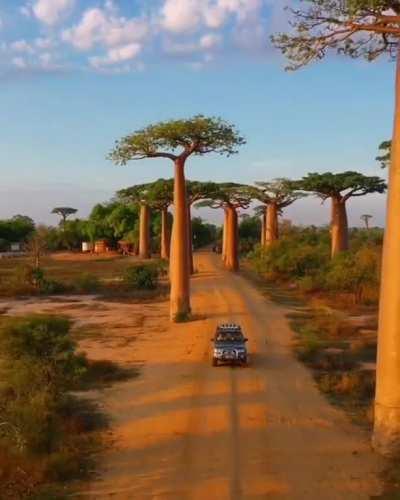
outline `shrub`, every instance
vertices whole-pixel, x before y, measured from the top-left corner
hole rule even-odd
[[[2,437],[8,441],[13,442],[20,449],[27,449],[33,451],[50,451],[56,446],[59,438],[60,412],[67,392],[85,372],[86,359],[76,354],[76,347],[69,334],[70,323],[66,318],[50,316],[36,315],[6,320],[0,331],[0,348],[3,357],[2,370],[2,383],[0,387],[0,419],[4,425],[2,427]]]
[[[326,264],[329,258],[329,254],[323,245],[314,246],[301,241],[284,238],[265,249],[260,247],[250,254],[250,259],[256,271],[260,273],[275,274],[284,279],[299,278],[319,272]]]
[[[158,285],[159,271],[158,267],[154,265],[148,264],[150,265],[138,265],[129,267],[125,272],[124,278],[124,282],[127,287],[131,289],[142,290],[152,290],[156,289]]]
[[[88,293],[97,292],[100,288],[101,284],[99,279],[95,275],[88,273],[83,273],[75,280],[74,284],[74,288],[80,293]]]
[[[7,290],[9,294],[21,295],[24,294],[56,294],[65,292],[66,288],[65,285],[55,280],[46,278],[44,270],[41,268],[34,267],[29,265],[24,265],[16,268],[14,272],[8,281],[7,285]]]
[[[376,248],[362,247],[356,253],[345,252],[336,256],[329,265],[325,278],[325,288],[334,291],[340,291],[354,293],[356,303],[367,301],[370,302],[377,298],[379,286],[380,262],[380,253]]]

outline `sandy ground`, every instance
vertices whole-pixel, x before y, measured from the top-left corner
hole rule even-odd
[[[97,393],[96,397],[111,418],[112,431],[109,446],[99,459],[99,473],[93,481],[80,487],[76,497],[94,499],[194,499],[198,500],[281,499],[367,499],[379,493],[381,486],[377,478],[382,465],[378,457],[371,453],[367,435],[349,422],[346,416],[330,405],[317,389],[308,370],[294,358],[290,347],[292,335],[285,317],[287,309],[268,301],[245,279],[222,270],[218,256],[206,252],[196,255],[198,273],[193,278],[193,308],[198,320],[185,324],[171,325],[168,321],[168,304],[164,302],[141,305],[99,302],[89,297],[77,303],[40,302],[40,311],[63,310],[82,324],[89,324],[103,335],[90,337],[81,344],[91,358],[108,359],[140,367],[140,376]],[[248,368],[212,367],[210,360],[212,334],[217,322],[240,322],[249,338],[250,364]],[[10,314],[38,310],[38,302],[8,304]]]

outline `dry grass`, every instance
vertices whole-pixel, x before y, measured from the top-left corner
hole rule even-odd
[[[161,283],[160,289],[153,291],[127,290],[122,280],[128,268],[145,262],[135,257],[125,257],[118,254],[88,255],[70,252],[50,255],[43,258],[41,264],[46,280],[56,285],[54,293],[92,293],[105,294],[111,298],[113,297],[125,299],[150,300],[167,292],[167,285],[165,275]],[[0,297],[34,296],[40,293],[31,285],[21,281],[22,270],[33,263],[29,257],[20,257],[9,259],[0,259]],[[47,294],[53,295],[51,289]]]

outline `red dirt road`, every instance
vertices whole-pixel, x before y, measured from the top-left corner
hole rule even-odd
[[[381,491],[377,476],[382,465],[370,449],[367,435],[349,423],[346,416],[332,407],[318,391],[308,370],[294,358],[290,347],[292,335],[285,317],[286,309],[268,301],[245,279],[222,270],[218,256],[206,252],[196,255],[198,272],[192,280],[194,312],[200,319],[191,323],[167,326],[167,304],[157,311],[159,315],[135,342],[103,353],[101,344],[92,348],[96,357],[112,357],[116,361],[131,361],[144,364],[139,378],[115,385],[100,394],[101,403],[112,418],[113,443],[100,458],[101,469],[91,484],[82,486],[77,496],[96,499],[194,499],[198,500],[291,499],[345,500],[367,499]],[[228,321],[240,322],[249,338],[250,364],[249,368],[212,367],[210,361],[211,337],[217,323]]]

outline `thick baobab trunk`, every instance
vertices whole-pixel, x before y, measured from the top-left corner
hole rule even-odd
[[[170,234],[168,218],[168,209],[164,207],[161,211],[161,246],[160,244],[161,250],[161,259],[168,260],[170,255]]]
[[[349,245],[348,240],[348,224],[346,207],[345,200],[337,198],[332,198],[332,210],[331,233],[331,256],[333,257],[342,252],[348,250]]]
[[[142,204],[140,208],[140,223],[139,246],[139,254],[140,258],[144,259],[148,259],[151,257],[150,244],[150,209],[146,204]]]
[[[400,218],[400,55],[398,54],[396,81],[396,102],[391,162],[389,176],[386,224],[383,253],[382,274],[380,297],[377,368],[376,378],[375,417],[373,443],[376,450],[386,455],[398,455],[400,451],[400,226],[399,222]]]
[[[193,233],[192,228],[191,211],[191,207],[189,203],[187,203],[188,223],[188,254],[189,270],[190,274],[194,274],[193,249]]]
[[[170,268],[171,293],[170,296],[170,314],[172,321],[181,316],[189,315],[191,311],[190,304],[190,284],[188,254],[188,232],[186,188],[184,170],[184,161],[177,159],[175,163],[174,194],[174,215],[171,245]]]
[[[239,240],[238,235],[238,217],[236,209],[230,206],[227,210],[228,214],[227,218],[226,239],[226,252],[225,267],[229,270],[235,272],[239,270],[238,245]]]
[[[261,242],[260,242],[262,247],[265,247],[266,243],[266,207],[263,211],[261,218]]]
[[[222,241],[222,261],[225,262],[226,258],[227,238],[227,233],[228,217],[228,213],[226,209],[224,209],[224,220],[223,224]]]
[[[270,203],[272,204],[268,204],[266,211],[266,221],[265,238],[265,242],[266,246],[270,246],[271,244],[279,239],[278,218],[278,206],[274,203]]]

